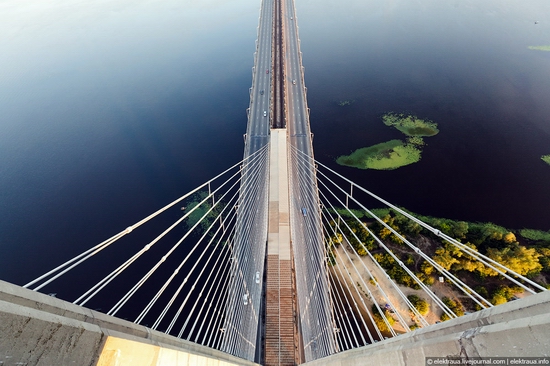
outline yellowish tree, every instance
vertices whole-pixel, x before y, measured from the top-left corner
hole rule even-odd
[[[489,248],[487,252],[487,256],[519,274],[524,275],[537,273],[542,270],[542,266],[539,261],[540,253],[537,252],[535,248],[527,248],[523,246],[516,245],[511,247],[507,247],[502,249]]]

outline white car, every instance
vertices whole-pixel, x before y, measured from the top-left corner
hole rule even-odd
[[[248,305],[248,294],[244,294],[243,297],[243,302],[245,306]]]
[[[263,115],[265,118],[267,115],[267,111],[264,110]]]
[[[294,78],[292,81],[293,85],[296,85],[296,81]]]
[[[255,280],[256,284],[259,284],[260,282],[260,273],[258,270],[255,275]]]

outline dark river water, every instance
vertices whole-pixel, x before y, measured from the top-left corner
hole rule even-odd
[[[330,165],[351,179],[396,204],[422,214],[472,221],[491,221],[510,228],[550,229],[550,167],[539,158],[550,152],[550,52],[529,50],[527,46],[550,45],[550,3],[543,1],[528,1],[514,4],[497,1],[348,1],[343,3],[300,0],[298,5],[301,45],[304,60],[316,158]],[[412,113],[439,123],[440,134],[427,139],[421,162],[391,171],[360,170],[336,165],[333,160],[356,149],[403,137],[401,133],[384,125],[380,116],[391,111]],[[337,101],[355,101],[352,105],[340,107]]]
[[[83,3],[74,1],[6,1],[0,2],[0,255],[0,279],[22,284],[128,226],[241,160],[260,1],[128,1]],[[516,3],[436,0],[346,1],[340,2],[296,0],[316,158],[392,202],[422,214],[474,221],[491,221],[510,228],[550,229],[550,169],[539,156],[550,153],[550,52],[530,50],[527,46],[550,45],[550,3],[544,0]],[[389,111],[410,112],[439,124],[440,134],[428,139],[421,162],[392,171],[364,171],[336,166],[333,159],[356,149],[403,136],[383,125],[379,116]],[[354,100],[351,106],[339,107],[337,101]]]

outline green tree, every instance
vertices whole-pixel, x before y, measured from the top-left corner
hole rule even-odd
[[[484,277],[486,270],[485,265],[465,252],[461,252],[461,254],[458,262],[453,266],[453,270],[458,271],[463,270],[471,272],[477,272]],[[475,245],[468,242],[464,244],[464,245],[477,252],[477,249]]]
[[[454,238],[461,239],[466,238],[467,235],[469,230],[469,225],[467,222],[461,221],[454,221],[452,225],[452,235]]]
[[[542,244],[550,244],[550,232],[546,232],[539,230],[526,229],[522,229],[521,231],[520,229],[520,235],[525,238],[529,240],[540,242],[542,242]]]
[[[416,273],[417,278],[421,281],[426,285],[430,286],[434,284],[435,281],[434,276],[428,275],[422,272],[418,272],[420,273]]]
[[[482,286],[478,286],[474,288],[475,292],[476,292],[483,297],[486,298],[488,297],[488,292],[486,288]]]
[[[212,202],[212,198],[207,198],[209,195],[207,191],[199,191],[186,199],[184,204],[185,214],[190,213],[186,220],[182,224],[189,230],[198,222],[200,222],[197,228],[204,232],[205,232],[212,223],[219,215],[222,211],[224,206],[224,202],[218,202],[213,208]]]
[[[343,237],[341,233],[337,233],[329,238],[331,239],[331,240],[334,245],[336,246],[340,245],[343,241]]]
[[[495,243],[501,241],[505,235],[509,232],[506,228],[496,225],[492,223],[477,223],[475,224],[470,224],[470,229],[468,237],[470,241],[471,241],[478,246],[485,245],[485,246],[489,243]]]
[[[464,309],[462,305],[458,302],[447,297],[442,297],[442,301],[452,312],[458,316],[460,316],[464,315]]]
[[[507,302],[507,300],[503,295],[499,293],[494,293],[491,299],[491,303],[494,305],[498,305],[503,304]]]

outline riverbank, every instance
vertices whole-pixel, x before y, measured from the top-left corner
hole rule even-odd
[[[339,225],[344,234],[341,238],[334,237],[331,252],[334,264],[356,269],[354,274],[348,271],[350,284],[359,288],[366,306],[370,308],[376,301],[381,307],[390,301],[406,324],[393,324],[396,331],[405,331],[404,327],[417,327],[420,320],[414,318],[400,292],[408,296],[415,295],[428,304],[428,311],[425,318],[429,324],[448,319],[441,309],[408,273],[412,273],[441,299],[445,298],[456,309],[455,314],[460,315],[479,310],[481,306],[445,278],[428,262],[413,249],[366,213],[358,210],[352,211],[385,245],[393,253],[394,257],[381,247],[360,223],[343,210],[338,210],[345,218],[347,225]],[[411,214],[444,233],[459,240],[469,247],[548,288],[550,272],[550,232],[528,229],[510,230],[491,223],[475,223]],[[530,295],[490,268],[475,260],[452,245],[441,241],[439,237],[391,209],[374,209],[373,213],[411,243],[494,305]],[[372,254],[379,266],[367,254],[367,250]],[[376,287],[377,282],[386,296]],[[395,315],[385,314],[399,320]],[[367,287],[373,298],[368,295]],[[406,266],[408,272],[401,266]]]

